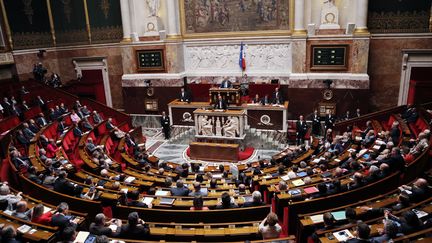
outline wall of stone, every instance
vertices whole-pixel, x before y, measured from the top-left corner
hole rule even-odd
[[[399,89],[401,77],[402,61],[402,49],[430,49],[432,46],[432,36],[428,35],[421,36],[405,37],[390,35],[387,36],[372,36],[370,43],[369,64],[368,73],[370,76],[370,84],[371,90],[370,105],[375,109],[382,109],[397,105],[398,101]]]

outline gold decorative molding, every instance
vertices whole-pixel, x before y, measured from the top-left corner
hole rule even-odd
[[[182,35],[167,35],[167,39],[170,40],[181,40],[182,39]]]
[[[92,42],[92,40],[91,29],[90,24],[88,11],[87,0],[83,0],[84,9],[86,25],[86,29],[88,37],[89,44],[93,43]]]
[[[126,37],[122,39],[120,43],[131,43],[132,42],[132,38],[128,37]]]
[[[181,34],[183,39],[206,38],[214,38],[237,37],[250,37],[259,35],[272,36],[289,36],[293,34],[294,24],[294,0],[288,0],[289,10],[289,14],[288,18],[289,24],[289,30],[272,30],[250,31],[244,31],[222,32],[218,32],[196,33],[187,33],[186,28],[186,17],[184,4],[186,0],[179,0],[180,14],[180,20]],[[285,6],[280,7],[285,9]]]
[[[304,29],[300,30],[294,30],[292,34],[294,36],[305,36],[307,35],[307,31]]]
[[[13,49],[13,43],[11,31],[9,23],[7,16],[6,10],[4,4],[4,0],[0,0],[1,8],[5,25],[7,38],[11,49]]]
[[[355,28],[355,30],[353,34],[356,35],[369,35],[370,33],[367,27],[358,27],[360,28]]]
[[[46,0],[48,14],[50,26],[50,30],[53,43],[54,46],[56,46],[56,41],[55,28],[53,18],[51,7],[50,0]]]

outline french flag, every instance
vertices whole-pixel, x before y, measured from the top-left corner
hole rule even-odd
[[[239,65],[243,72],[244,71],[246,70],[246,63],[245,54],[244,45],[242,41],[240,48]]]

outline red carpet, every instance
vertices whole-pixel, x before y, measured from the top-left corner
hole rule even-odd
[[[252,147],[246,147],[244,151],[239,151],[238,154],[239,161],[242,161],[247,159],[251,157],[254,151],[254,148]],[[187,156],[190,157],[190,147],[188,147],[186,151]]]

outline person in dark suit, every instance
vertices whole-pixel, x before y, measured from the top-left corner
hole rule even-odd
[[[112,118],[111,117],[109,118],[108,119],[105,125],[108,130],[111,131],[115,128],[117,127],[113,124]]]
[[[4,96],[3,101],[1,104],[2,108],[3,106],[5,116],[11,115],[11,109],[12,105],[9,101],[7,97],[5,97]]]
[[[59,122],[57,128],[57,133],[60,135],[64,133],[66,126],[65,128],[64,121],[62,120],[60,121]]]
[[[95,220],[94,222],[90,224],[89,231],[91,234],[98,235],[104,235],[110,237],[115,237],[119,235],[120,233],[122,222],[121,220],[117,220],[113,219],[108,222],[106,220],[106,216],[102,213],[100,213],[95,216]],[[114,233],[110,227],[108,227],[110,223],[115,223],[116,227],[117,225],[117,229]]]
[[[232,83],[228,78],[224,78],[224,79],[221,83],[220,88],[232,88]]]
[[[47,109],[47,105],[45,101],[38,95],[36,100],[36,104],[44,111],[48,110]]]
[[[399,143],[400,138],[400,134],[399,123],[397,122],[393,122],[390,132],[390,135],[392,139],[392,142],[397,146]]]
[[[170,137],[170,120],[168,116],[166,114],[164,110],[162,113],[162,115],[161,120],[160,120],[162,128],[165,138],[165,139],[169,139]]]
[[[148,206],[144,202],[140,201],[139,195],[139,191],[135,190],[128,193],[128,199],[130,199],[130,201],[126,204],[129,206],[138,207],[142,207],[147,208]]]
[[[67,177],[67,173],[64,171],[60,171],[57,179],[55,180],[54,185],[54,190],[61,193],[68,194],[70,195],[74,191],[75,185],[70,182],[66,177]]]
[[[173,196],[188,196],[188,195],[190,191],[187,187],[184,186],[183,180],[178,179],[176,183],[176,187],[170,189],[172,197]]]
[[[214,105],[214,109],[219,109],[226,110],[227,108],[227,104],[224,99],[223,99],[221,95],[218,95],[218,99]]]
[[[30,110],[30,108],[25,100],[21,102],[23,103],[21,104],[22,106],[22,108],[24,112]]]
[[[282,93],[280,91],[278,87],[276,87],[274,93],[273,92],[272,103],[275,104],[283,104],[284,100],[283,99]]]
[[[342,118],[341,120],[348,120],[352,118],[350,114],[350,112],[348,109],[345,114]]]
[[[191,99],[190,93],[186,90],[183,88],[181,88],[181,90],[179,100],[183,102],[188,102],[189,104],[192,100]]]
[[[29,140],[31,140],[35,137],[35,133],[32,132],[29,127],[28,123],[24,122],[23,125],[23,133],[25,137]]]
[[[315,110],[313,115],[312,118],[312,134],[316,136],[320,136],[321,134],[321,119],[318,114],[318,112],[319,111]]]
[[[121,238],[134,239],[144,239],[149,235],[150,231],[149,226],[143,221],[145,220],[140,219],[138,213],[136,212],[131,212],[128,216],[128,223],[124,225],[121,226],[120,235]]]
[[[40,130],[38,126],[33,119],[30,119],[29,122],[29,129],[34,133],[38,133]]]
[[[48,123],[46,119],[45,118],[43,113],[40,113],[37,119],[36,118],[36,123],[41,127],[43,127],[47,125],[48,125]]]
[[[271,103],[267,94],[266,94],[261,101],[261,104],[264,105],[269,105]]]
[[[369,243],[370,233],[370,227],[366,224],[362,222],[358,224],[356,229],[357,235],[356,233],[356,238],[353,238],[346,241],[348,243]]]
[[[250,101],[254,104],[258,104],[261,103],[261,97],[260,99],[259,94],[255,94],[255,97]]]
[[[252,194],[252,201],[248,202],[245,202],[243,205],[243,207],[246,207],[261,206],[266,204],[262,201],[262,197],[260,192],[258,191],[254,191]]]
[[[223,209],[238,208],[238,205],[234,203],[231,197],[228,192],[223,192],[221,196],[221,203],[215,207],[217,208],[215,209]]]
[[[335,117],[332,115],[330,111],[327,111],[327,113],[325,119],[325,130],[328,131],[326,130],[331,129],[333,130],[334,125],[335,121]]]
[[[79,127],[78,123],[74,123],[73,133],[76,138],[78,138],[82,137],[83,133],[81,129]]]
[[[299,119],[296,123],[296,133],[297,145],[303,144],[304,143],[304,139],[308,129],[308,127],[305,120],[304,119],[303,115],[300,115]]]
[[[65,202],[61,202],[58,206],[56,210],[56,213],[52,216],[51,221],[51,225],[55,227],[59,227],[60,232],[62,232],[65,228],[70,227],[76,229],[77,225],[75,222],[68,217],[68,213],[69,207],[67,203]]]
[[[30,139],[29,139],[23,134],[22,130],[17,130],[16,138],[18,142],[22,145],[26,147],[27,146],[30,144]]]
[[[15,229],[12,225],[5,225],[4,228],[1,229],[1,238],[2,242],[15,243],[19,243],[22,241],[19,241],[16,239],[17,235],[17,233]]]

